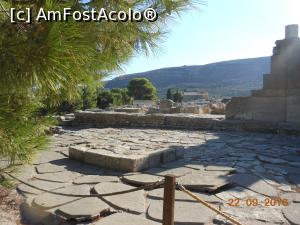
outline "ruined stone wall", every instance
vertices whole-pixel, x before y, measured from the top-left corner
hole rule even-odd
[[[290,124],[266,122],[249,120],[236,120],[224,119],[224,116],[216,115],[202,115],[180,114],[153,114],[133,113],[111,112],[94,112],[80,111],[75,113],[75,119],[71,125],[76,126],[103,127],[137,127],[150,128],[173,129],[200,130],[219,130],[240,131],[257,132],[276,133],[293,134],[300,135],[300,126]]]
[[[298,36],[298,25],[290,25],[286,27],[286,34],[285,39],[276,41],[276,45],[273,50],[273,55],[271,59],[271,74],[264,74],[263,89],[252,91],[251,96],[244,98],[232,98],[232,101],[227,105],[226,112],[226,118],[235,119],[249,120],[264,121],[280,123],[297,123],[300,127],[300,44],[300,39]]]

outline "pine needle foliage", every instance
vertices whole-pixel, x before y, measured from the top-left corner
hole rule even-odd
[[[9,158],[11,162],[29,160],[33,151],[45,143],[44,129],[48,123],[46,119],[38,114],[43,99],[47,98],[47,104],[55,106],[68,99],[73,100],[79,97],[81,85],[96,87],[107,72],[120,69],[122,65],[134,55],[143,53],[149,55],[156,50],[166,32],[165,28],[168,21],[174,15],[192,5],[191,0],[92,0],[88,1],[68,0],[32,0],[16,1],[0,0],[0,7],[8,10],[12,7],[20,9],[31,7],[35,16],[41,6],[46,10],[57,10],[62,11],[66,7],[81,11],[91,9],[99,10],[102,8],[126,11],[130,8],[142,11],[147,7],[151,7],[159,13],[159,19],[153,23],[145,21],[139,22],[78,22],[70,20],[66,22],[58,22],[34,21],[30,24],[20,23],[12,24],[8,15],[0,12],[0,156]]]

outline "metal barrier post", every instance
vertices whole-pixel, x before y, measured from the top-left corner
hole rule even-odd
[[[171,175],[167,175],[165,176],[164,191],[163,210],[163,225],[174,225],[174,214],[175,196],[175,185],[176,187],[175,180],[175,176]]]

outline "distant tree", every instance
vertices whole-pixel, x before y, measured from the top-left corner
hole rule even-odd
[[[107,90],[103,90],[105,91],[101,91],[98,93],[97,100],[97,107],[102,109],[106,109],[106,108],[110,107],[113,102],[113,97],[111,91]]]
[[[128,93],[128,89],[126,88],[115,88],[110,91],[117,96],[118,93],[120,96],[120,101],[121,105],[126,105],[131,103],[132,99],[129,95]]]
[[[148,79],[144,78],[135,78],[131,80],[128,85],[128,92],[129,96],[130,96],[137,100],[153,100],[157,98],[157,92],[155,87],[154,86]]]
[[[113,89],[100,91],[97,97],[97,107],[103,109],[105,109],[114,106],[120,106],[128,104],[131,102],[131,99],[129,95],[128,94],[128,90],[125,88],[115,88]]]
[[[167,91],[166,98],[172,100],[173,98],[172,91],[170,87]]]
[[[81,95],[81,100],[82,102],[81,109],[86,110],[84,109],[94,108],[96,105],[96,99],[97,97],[95,88],[87,86],[83,86],[85,87],[82,87],[80,95]]]
[[[59,104],[52,104],[51,96],[48,97],[43,99],[42,104],[42,105],[38,110],[40,113],[40,115],[45,115],[48,113],[55,114],[72,113],[76,111],[77,110],[83,110],[96,107],[96,101],[97,97],[96,88],[94,85],[82,85],[78,87],[77,86],[78,92],[78,93],[80,93],[71,99],[67,99],[69,98],[65,96],[65,93],[61,93],[58,97],[63,100],[60,101]]]
[[[174,102],[181,103],[183,99],[183,93],[181,91],[177,90],[173,95],[172,97],[174,98],[172,99]]]

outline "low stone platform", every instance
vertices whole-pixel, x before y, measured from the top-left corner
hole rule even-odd
[[[146,130],[126,129],[113,129],[108,128],[104,129],[98,130],[98,137],[94,136],[90,143],[85,144],[81,144],[69,147],[69,158],[108,169],[129,172],[135,172],[161,165],[160,164],[180,159],[184,154],[185,147],[193,145],[195,146],[202,143],[202,139],[198,136],[198,141],[187,141],[185,133],[170,131]],[[196,138],[197,138],[197,135],[192,135]]]
[[[196,146],[204,142],[200,135],[189,133],[195,139],[187,141],[186,136],[189,132],[181,132],[168,130],[164,131],[152,129],[145,130],[135,129],[116,129],[106,128],[100,130],[98,129],[96,133],[92,132],[97,129],[89,129],[89,134],[90,132],[88,143],[75,145],[69,147],[69,157],[73,159],[104,168],[128,172],[134,172],[158,166],[162,164],[182,158],[186,147]]]
[[[197,130],[233,131],[258,132],[266,133],[285,134],[300,135],[300,124],[294,123],[282,123],[268,122],[249,120],[239,120],[225,119],[225,115],[217,115],[203,114],[199,115],[191,114],[164,114],[156,113],[152,114],[138,113],[133,113],[115,112],[107,111],[103,112],[81,111],[75,112],[75,119],[68,124],[75,127],[79,126],[96,127],[102,128],[103,127],[126,127],[149,128],[172,129]]]

